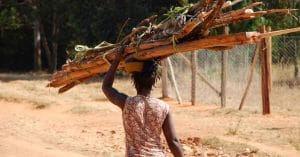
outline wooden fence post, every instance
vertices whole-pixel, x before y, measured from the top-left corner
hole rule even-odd
[[[222,52],[222,66],[221,71],[222,69],[221,74],[221,108],[225,108],[226,106],[226,101],[227,89],[226,91],[227,85],[227,73],[228,57],[228,51],[226,50]],[[228,35],[229,33],[229,27],[227,26],[225,27],[224,28],[224,34]]]
[[[175,77],[173,68],[170,58],[168,58],[170,57],[166,58],[169,69],[170,70],[169,73],[171,76],[171,80],[175,90],[177,98],[179,104],[182,104],[182,100],[178,89],[177,84]]]
[[[261,87],[262,95],[263,115],[270,114],[270,108],[269,91],[269,79],[270,73],[269,69],[270,69],[268,62],[267,53],[267,48],[268,48],[266,43],[267,43],[266,39],[262,39],[261,42],[262,42],[261,45]],[[261,26],[260,28],[260,32],[263,33],[266,31],[265,26]]]
[[[266,38],[267,54],[267,58],[268,64],[267,62],[268,66],[269,76],[268,82],[269,86],[268,90],[269,88],[269,92],[271,92],[272,86],[272,37],[268,37]],[[267,28],[267,32],[271,32],[272,31],[271,26],[268,26]]]
[[[197,78],[196,80],[197,76],[197,56],[196,51],[192,51],[194,52],[191,52],[191,65],[192,63],[191,69],[192,73],[192,77],[191,82],[192,80],[191,87],[191,101],[192,105],[195,105],[196,103],[196,91],[197,87],[196,89],[197,81],[196,82]]]
[[[298,63],[299,65],[298,61],[298,57],[299,53],[298,46],[300,45],[297,45],[297,42],[300,44],[299,40],[295,39],[294,45],[295,49],[293,56],[293,61],[294,59],[293,63],[294,61],[294,73],[295,81],[299,80],[299,70]]]
[[[167,62],[164,58],[161,63],[162,63],[162,98],[169,98],[168,83],[167,84],[168,78],[168,73],[167,66]]]

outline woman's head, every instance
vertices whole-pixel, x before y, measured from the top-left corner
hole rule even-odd
[[[157,80],[159,79],[158,68],[159,67],[157,61],[151,60],[147,61],[142,61],[144,62],[142,71],[138,72],[133,72],[131,76],[132,80],[137,91],[137,92],[146,91],[151,91]]]

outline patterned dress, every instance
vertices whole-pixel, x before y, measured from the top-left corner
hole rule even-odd
[[[169,105],[158,99],[150,97],[141,96],[140,94],[136,96],[127,98],[124,106],[122,115],[123,117],[123,123],[125,131],[126,145],[126,157],[165,157],[161,143],[160,138],[163,123],[169,111]]]

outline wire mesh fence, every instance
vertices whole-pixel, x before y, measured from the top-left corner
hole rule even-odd
[[[300,37],[286,37],[277,37],[272,39],[272,70],[273,90],[276,91],[278,87],[288,86],[287,90],[299,86],[299,76],[298,67],[300,56],[299,49],[300,41]],[[249,78],[250,71],[255,49],[255,45],[245,45],[236,47],[228,51],[227,82],[227,106],[238,108]],[[222,52],[216,51],[201,50],[197,52],[197,72],[201,75],[213,86],[220,92],[221,90],[221,76]],[[191,97],[191,67],[178,55],[172,55],[171,60],[174,68],[175,74],[182,98],[186,101],[190,101]],[[249,91],[244,106],[257,111],[261,109],[261,87],[260,62],[258,61],[255,67],[253,79],[250,90]],[[197,100],[198,104],[220,104],[221,97],[199,77],[197,79]],[[184,56],[189,59],[191,58],[191,53],[185,53]],[[172,86],[168,87],[172,89]]]
[[[293,36],[289,37],[285,36],[281,36],[273,38],[272,45],[273,62],[274,66],[273,70],[274,80],[273,78],[274,83],[279,85],[286,84],[290,82],[294,82],[299,78],[299,74],[300,46],[300,36]]]

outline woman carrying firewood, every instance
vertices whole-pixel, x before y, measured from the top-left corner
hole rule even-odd
[[[158,78],[157,70],[159,65],[154,61],[135,62],[134,68],[130,70],[133,82],[137,92],[137,95],[132,97],[122,93],[112,87],[114,80],[114,76],[118,66],[122,58],[121,50],[117,55],[106,75],[103,81],[102,89],[107,98],[114,104],[121,108],[126,141],[126,157],[165,157],[160,139],[162,130],[164,134],[169,147],[175,157],[183,157],[183,151],[175,133],[172,117],[169,111],[169,105],[162,101],[151,96],[151,90]]]

